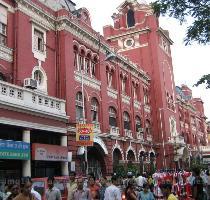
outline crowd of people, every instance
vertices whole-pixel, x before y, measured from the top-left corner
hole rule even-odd
[[[210,200],[210,177],[208,171],[200,173],[200,169],[195,168],[192,173],[184,171],[160,171],[150,175],[145,174],[141,175],[139,174],[135,177],[132,173],[128,173],[126,177],[123,178],[114,173],[110,181],[106,176],[102,177],[98,180],[95,179],[94,174],[88,174],[88,177],[84,179],[82,176],[76,176],[76,172],[71,172],[66,186],[68,193],[67,200],[192,200]],[[36,191],[32,187],[33,184],[30,178],[23,178],[19,184],[6,185],[5,192],[0,194],[0,200],[42,200],[43,197]],[[47,181],[48,188],[45,193],[45,200],[62,200],[61,193],[59,189],[54,186],[54,177],[49,177]]]

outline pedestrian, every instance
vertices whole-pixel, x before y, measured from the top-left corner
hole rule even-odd
[[[149,190],[149,184],[145,183],[143,185],[143,191],[139,192],[138,199],[139,200],[155,200],[153,193]]]
[[[134,190],[134,181],[133,180],[129,180],[128,185],[125,190],[125,194],[126,200],[137,200],[137,196]]]
[[[207,198],[207,197],[204,191],[204,182],[201,176],[200,175],[200,169],[197,167],[196,166],[193,170],[193,176],[195,177],[192,184],[192,194],[194,199],[197,200],[206,200]]]
[[[77,188],[77,184],[75,180],[76,176],[76,173],[74,172],[70,172],[69,177],[69,183],[67,183],[67,186],[68,196],[67,200],[72,200],[73,198],[73,190],[74,192]]]
[[[39,192],[36,191],[36,189],[35,191],[32,184],[31,194],[32,193],[33,194],[36,200],[42,200],[41,195],[40,196]]]
[[[100,182],[101,186],[99,191],[100,195],[100,200],[104,200],[105,191],[107,187],[107,179],[104,175],[102,178],[101,176]]]
[[[108,187],[107,188],[105,192],[104,199],[105,200],[121,200],[121,194],[120,190],[117,186],[117,182],[118,180],[116,175],[115,175],[113,176],[112,176],[111,180],[112,182],[110,186]]]
[[[143,188],[143,184],[146,183],[147,183],[147,179],[143,176],[141,176],[138,172],[137,176],[136,181],[137,186],[140,187],[141,190]]]
[[[13,200],[19,193],[19,186],[16,184],[14,184],[13,186],[12,184],[11,193],[6,200]]]
[[[11,194],[11,189],[13,185],[11,184],[5,184],[5,191],[3,200],[6,200]]]
[[[46,192],[46,200],[59,200],[63,199],[61,197],[61,193],[59,189],[54,186],[54,177],[48,177],[47,184],[48,184],[48,188]]]
[[[97,185],[95,181],[95,177],[94,176],[90,176],[88,181],[89,189],[91,193],[91,197],[94,199],[97,199],[97,196],[99,196],[99,189],[100,189],[98,185]]]
[[[209,170],[206,171],[207,179],[207,189],[208,199],[210,199],[210,175]]]
[[[21,179],[20,188],[20,193],[13,199],[16,200],[35,200],[35,198],[33,194],[31,193],[32,185],[31,179],[28,177],[23,178]]]
[[[166,200],[178,200],[177,197],[172,194],[172,184],[168,182],[167,182],[163,184],[162,183],[161,188],[162,192],[164,197],[166,197]]]
[[[74,192],[73,190],[73,200],[92,200],[91,198],[91,194],[89,189],[88,188],[84,188],[84,184],[82,176],[81,178],[80,176],[77,180],[77,188]]]

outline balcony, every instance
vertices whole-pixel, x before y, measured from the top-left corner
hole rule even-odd
[[[144,111],[148,113],[152,112],[151,111],[151,109],[149,105],[145,105],[144,107]]]
[[[137,139],[141,141],[144,141],[144,134],[141,132],[137,132]]]
[[[152,142],[152,135],[147,135],[147,140],[148,142]]]
[[[93,121],[92,123],[94,126],[94,132],[100,133],[101,131],[100,127],[100,123],[96,121]]]
[[[130,130],[124,129],[125,137],[132,138],[133,138],[132,131]]]
[[[169,138],[169,143],[173,144],[174,145],[178,145],[176,144],[180,145],[184,145],[185,144],[184,137],[180,135],[176,135],[178,136],[175,136],[171,138]]]
[[[92,77],[91,77],[86,74],[81,75],[83,74],[79,71],[75,71],[75,73],[74,71],[75,75],[74,77],[77,82],[82,83],[82,78],[83,80],[84,85],[88,86],[99,91],[101,90],[101,82]]]
[[[107,95],[112,98],[115,99],[117,99],[118,95],[118,92],[117,91],[113,89],[108,87],[107,90]]]
[[[121,94],[123,104],[124,103],[130,105],[130,100],[132,98],[124,94]]]
[[[134,108],[139,109],[140,109],[141,103],[139,101],[135,100],[134,101]]]
[[[113,136],[119,136],[120,135],[119,132],[119,128],[114,126],[110,126],[110,135]]]
[[[8,62],[12,62],[13,60],[13,49],[11,49],[1,44],[0,45],[0,59],[1,59]]]
[[[31,112],[40,113],[46,115],[55,116],[53,117],[63,118],[67,119],[65,108],[65,102],[64,100],[53,97],[51,97],[45,94],[39,92],[35,90],[31,90],[26,88],[17,86],[3,81],[0,81],[0,104],[2,104],[11,107],[17,108],[22,110],[26,110]]]

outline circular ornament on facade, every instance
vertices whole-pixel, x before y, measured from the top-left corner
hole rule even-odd
[[[128,48],[134,46],[134,40],[131,38],[129,38],[124,41],[124,46]]]

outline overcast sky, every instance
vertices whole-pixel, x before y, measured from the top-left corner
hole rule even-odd
[[[205,46],[197,45],[196,43],[190,46],[184,46],[183,41],[187,24],[181,26],[178,21],[172,18],[166,17],[161,17],[160,20],[160,26],[165,29],[169,30],[170,36],[174,43],[171,48],[172,52],[173,64],[175,83],[177,85],[186,84],[192,89],[194,97],[200,97],[204,102],[205,113],[210,122],[210,89],[206,90],[204,86],[199,86],[198,88],[192,87],[195,82],[204,74],[210,73],[210,46]],[[85,7],[90,11],[92,25],[95,30],[102,33],[102,27],[105,25],[114,24],[111,17],[114,12],[117,12],[116,8],[124,1],[122,0],[73,0],[77,4],[77,8]],[[146,2],[150,2],[149,0]]]

